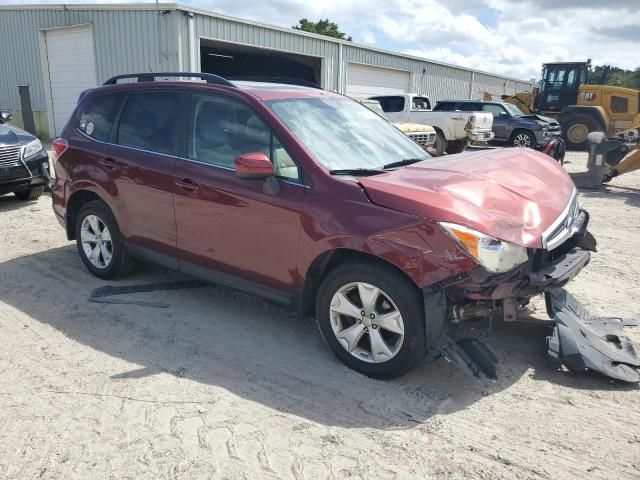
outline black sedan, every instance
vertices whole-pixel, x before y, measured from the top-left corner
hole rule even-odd
[[[43,192],[50,181],[49,158],[40,141],[35,136],[8,123],[13,116],[7,111],[0,111],[0,195],[14,193],[20,200],[36,200]]]

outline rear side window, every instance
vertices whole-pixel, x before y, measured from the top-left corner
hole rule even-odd
[[[89,100],[85,107],[84,107],[77,125],[77,129],[86,135],[98,141],[108,141],[115,120],[124,97],[123,93],[113,93],[98,96]]]
[[[404,97],[400,96],[388,96],[386,97],[375,97],[374,99],[379,101],[382,108],[385,113],[389,113],[400,112],[404,110],[405,105],[405,101]]]
[[[483,107],[482,104],[469,102],[465,102],[458,105],[458,110],[462,111],[473,112],[482,111]]]
[[[455,103],[453,102],[438,102],[434,108],[433,110],[436,111],[451,111],[455,109]]]
[[[130,94],[119,123],[117,141],[119,145],[137,148],[149,151],[172,155],[176,154],[177,135],[179,131],[177,111],[180,112],[180,94],[176,92],[142,92]]]

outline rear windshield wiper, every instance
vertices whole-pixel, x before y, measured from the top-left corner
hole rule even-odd
[[[405,159],[387,164],[382,167],[383,169],[387,169],[391,168],[404,166],[416,163],[424,160],[426,159],[414,158],[408,158],[410,159]]]
[[[386,173],[383,169],[363,168],[353,168],[351,169],[338,169],[330,170],[329,174],[336,175],[342,175],[363,176],[368,176]]]

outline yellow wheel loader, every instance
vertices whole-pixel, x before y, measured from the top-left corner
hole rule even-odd
[[[608,138],[612,138],[626,131],[640,128],[640,91],[613,85],[596,85],[587,83],[587,74],[591,65],[590,61],[570,63],[548,63],[543,65],[541,80],[536,92],[526,92],[502,97],[503,101],[515,104],[526,113],[538,113],[556,118],[561,123],[567,148],[577,150],[586,150],[588,145],[587,136],[593,132],[602,132]]]

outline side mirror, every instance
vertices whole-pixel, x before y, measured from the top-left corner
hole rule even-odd
[[[498,116],[500,117],[498,118],[508,118],[508,116],[507,112],[500,112]]]
[[[12,114],[10,112],[6,111],[0,111],[0,123],[5,123],[9,122],[12,118]]]
[[[255,153],[250,153],[238,155],[235,159],[235,172],[238,177],[246,179],[265,179],[274,176],[274,171],[273,164],[264,152],[253,152]]]

